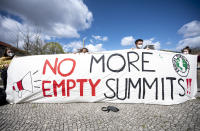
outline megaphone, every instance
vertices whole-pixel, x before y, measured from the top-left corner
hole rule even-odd
[[[12,87],[14,91],[18,92],[18,97],[21,98],[23,94],[23,92],[27,91],[33,93],[33,87],[31,74],[30,70],[22,79],[16,82],[14,82]]]

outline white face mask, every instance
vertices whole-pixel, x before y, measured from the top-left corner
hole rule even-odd
[[[14,54],[15,53],[8,53],[8,56],[12,57]]]
[[[140,49],[142,49],[143,45],[138,45],[137,47]]]

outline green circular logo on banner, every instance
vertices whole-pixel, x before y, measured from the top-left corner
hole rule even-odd
[[[185,56],[184,56],[180,54],[176,54],[172,59],[172,61],[174,69],[177,73],[179,75],[183,77],[186,77],[188,75],[190,68],[189,62],[188,61]]]

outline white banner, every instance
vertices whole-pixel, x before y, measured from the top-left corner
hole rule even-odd
[[[44,55],[20,57],[14,58],[11,63],[8,70],[8,77],[6,93],[7,93],[7,100],[11,103],[22,103],[26,102],[41,103],[59,103],[82,102],[102,102],[125,103],[138,103],[159,104],[168,105],[181,103],[196,97],[194,97],[197,92],[197,56],[151,50],[138,50],[126,50],[108,51],[96,53],[91,53],[48,55]]]

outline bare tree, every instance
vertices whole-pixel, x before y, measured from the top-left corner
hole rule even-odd
[[[34,42],[32,43],[31,54],[38,55],[44,54],[43,47],[44,43],[40,36],[41,35],[36,35],[34,39]]]
[[[41,28],[38,27],[40,26],[34,26],[36,27],[30,29],[32,29],[31,31],[28,27],[25,29],[20,29],[18,26],[18,29],[20,34],[21,35],[17,36],[17,45],[18,47],[19,38],[19,36],[22,42],[23,40],[23,47],[22,47],[26,52],[27,54],[32,55],[50,54],[55,54],[64,53],[62,45],[56,42],[51,42],[45,43],[43,39],[42,38]]]
[[[31,32],[30,31],[28,27],[27,26],[26,30],[23,30],[18,27],[19,32],[21,33],[22,37],[24,43],[22,48],[26,51],[27,54],[30,54],[30,52],[32,44],[31,38],[33,37]]]
[[[21,38],[22,42],[23,40],[23,44],[22,48],[28,53],[26,54],[33,55],[43,54],[43,49],[42,51],[44,43],[41,37],[41,28],[40,30],[39,26],[34,26],[34,29],[30,30],[28,27],[25,29],[20,29],[17,25]],[[17,36],[18,40],[17,42],[20,42],[19,41],[19,35],[18,38]],[[18,43],[17,44],[18,47]]]

